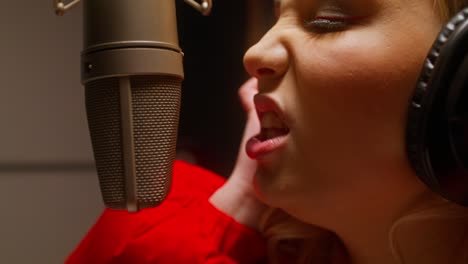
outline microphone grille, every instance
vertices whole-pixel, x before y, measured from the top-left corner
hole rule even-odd
[[[152,75],[130,76],[132,124],[123,124],[122,117],[121,94],[119,77],[106,78],[93,81],[86,84],[85,91],[87,114],[97,171],[103,199],[107,207],[115,209],[127,209],[128,189],[125,174],[125,166],[127,157],[124,150],[123,133],[124,126],[130,126],[133,134],[133,160],[135,176],[137,208],[141,209],[155,206],[162,202],[169,191],[173,165],[175,158],[180,105],[182,79],[177,77]]]

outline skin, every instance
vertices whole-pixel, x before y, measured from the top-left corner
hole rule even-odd
[[[252,198],[254,193],[260,201],[270,206],[280,208],[303,221],[335,232],[343,242],[349,254],[351,264],[396,263],[388,246],[388,234],[393,222],[406,211],[425,204],[418,198],[427,196],[428,190],[418,179],[407,161],[404,142],[407,106],[425,57],[442,24],[433,10],[433,0],[282,0],[278,8],[278,21],[257,44],[248,50],[244,59],[246,69],[258,82],[259,93],[274,99],[288,117],[289,137],[286,146],[261,160],[257,164],[238,162],[232,178],[211,199],[212,203],[233,216],[240,222],[254,227],[261,203]],[[337,30],[328,31],[304,26],[318,17],[349,17],[349,23]],[[259,122],[250,114],[245,135],[252,135],[249,124]],[[241,152],[238,161],[246,157]],[[227,196],[233,199],[222,202]]]
[[[259,79],[259,92],[274,99],[290,119],[288,145],[261,162],[254,179],[257,194],[260,200],[272,206],[281,208],[301,220],[334,231],[343,241],[350,254],[353,263],[394,263],[388,245],[388,232],[391,225],[427,188],[419,181],[409,165],[406,157],[404,139],[407,105],[427,52],[441,27],[441,23],[435,14],[430,0],[366,0],[340,1],[283,0],[279,6],[279,20],[262,39],[246,53],[244,61],[247,72]],[[314,20],[316,16],[360,17],[337,32],[324,32],[305,28],[304,21]]]

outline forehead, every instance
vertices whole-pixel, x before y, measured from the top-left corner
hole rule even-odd
[[[283,8],[288,8],[290,7],[299,9],[305,11],[306,9],[315,8],[323,6],[330,6],[349,7],[353,7],[361,9],[373,9],[379,2],[382,4],[386,2],[397,1],[401,0],[273,0],[274,5],[276,9]],[[412,1],[420,1],[418,0],[409,0]]]
[[[436,6],[437,1],[444,1],[442,0],[272,0],[274,4],[277,8],[285,6],[295,6],[299,8],[310,6],[332,5],[345,6],[352,6],[356,7],[360,9],[398,9],[403,10],[420,9],[422,6],[424,10],[429,7],[432,11]]]
[[[302,3],[306,4],[307,3],[321,4],[319,3],[334,3],[332,2],[339,3],[360,3],[364,4],[372,2],[373,3],[385,4],[388,3],[399,3],[401,4],[405,2],[421,2],[421,0],[272,0],[274,4],[278,4],[290,2]],[[429,2],[434,3],[439,0],[422,0],[424,2]]]

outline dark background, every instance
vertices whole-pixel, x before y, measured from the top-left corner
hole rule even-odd
[[[190,151],[196,156],[197,164],[210,169],[222,175],[228,176],[236,157],[244,123],[244,116],[237,95],[237,88],[247,79],[242,62],[242,58],[245,51],[246,25],[246,1],[214,1],[213,9],[210,16],[203,16],[182,1],[177,2],[180,47],[184,52],[184,64],[185,78],[182,91],[181,117],[179,129],[179,147]]]

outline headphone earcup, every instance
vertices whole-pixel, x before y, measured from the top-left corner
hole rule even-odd
[[[468,7],[453,17],[442,29],[427,56],[409,106],[406,130],[407,150],[408,159],[420,179],[432,190],[452,201],[468,206],[468,172],[457,154],[458,142],[454,142],[453,132],[454,104],[458,104],[463,99],[467,105],[466,96],[462,96],[468,89],[468,81],[466,77],[468,73]]]

